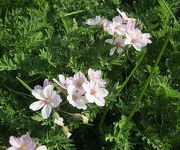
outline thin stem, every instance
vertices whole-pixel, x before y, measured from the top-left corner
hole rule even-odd
[[[143,59],[146,53],[146,51],[143,51],[143,53],[139,60],[129,75],[126,79],[121,86],[120,91],[119,89],[118,94],[120,94],[120,93],[126,85],[137,69],[138,65],[139,66]]]
[[[177,24],[175,25],[179,25],[179,24],[176,18],[169,7],[167,3],[163,0],[162,1],[169,12],[174,19],[174,22]]]
[[[154,74],[155,70],[159,63],[164,52],[168,42],[171,34],[169,33],[166,40],[163,45],[159,55],[156,60],[155,64],[152,70],[145,83],[143,88],[137,101],[136,102],[136,103],[133,108],[124,125],[126,125],[131,119],[135,113],[138,107],[140,102],[142,99],[149,84]]]
[[[27,89],[31,92],[32,90],[32,88],[31,88],[22,80],[20,78],[16,77],[16,80],[17,78],[19,82]]]

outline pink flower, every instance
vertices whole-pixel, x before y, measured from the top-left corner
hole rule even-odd
[[[88,71],[88,76],[89,80],[97,83],[99,85],[97,86],[102,86],[103,87],[106,83],[101,77],[101,71],[96,71],[90,68]]]
[[[102,25],[106,23],[108,21],[106,19],[102,19],[100,16],[96,16],[95,19],[88,19],[86,22],[86,24],[91,25]]]
[[[80,109],[85,109],[83,110],[87,109],[86,103],[87,105],[87,101],[84,95],[83,97],[82,94],[78,92],[76,88],[72,86],[68,88],[68,94],[67,99],[72,106],[77,108]]]
[[[126,38],[125,43],[126,44],[132,45],[137,51],[140,51],[142,48],[143,47],[147,45],[148,43],[152,43],[152,42],[150,39],[149,41],[150,35],[149,33],[140,33],[142,32],[138,29],[130,29],[132,30],[127,30]]]
[[[26,134],[24,135],[23,135],[19,138],[12,136],[10,137],[9,142],[12,146],[7,149],[8,150],[35,150],[36,146],[36,144],[32,141],[31,137],[27,134]]]
[[[112,56],[116,50],[117,52],[117,53],[121,54],[123,52],[123,48],[126,46],[124,42],[125,41],[123,37],[119,36],[118,36],[114,39],[109,39],[105,40],[105,42],[111,44],[115,46],[116,47],[111,48],[110,51],[110,56]]]
[[[83,88],[84,88],[86,92],[85,95],[88,102],[93,103],[95,102],[98,106],[103,106],[105,105],[105,101],[104,97],[106,97],[107,96],[109,92],[104,88],[102,88],[98,86],[97,85],[96,83],[92,82],[87,82],[83,84]]]
[[[117,10],[121,16],[123,20],[123,23],[134,22],[135,24],[136,20],[135,18],[130,18],[125,14],[127,13],[121,12],[118,8]]]
[[[82,72],[79,72],[75,74],[73,78],[72,77],[67,79],[68,84],[67,91],[73,91],[70,89],[74,89],[74,87],[76,91],[82,95],[83,93],[84,95],[84,90],[82,86],[83,83],[87,81],[86,77],[85,76]]]
[[[117,36],[115,35],[124,35],[125,33],[125,27],[126,27],[123,23],[123,21],[121,17],[119,16],[115,16],[117,17],[114,17],[112,22],[110,21],[107,22],[104,26],[104,31],[109,33],[109,34]]]
[[[36,87],[33,91],[32,89],[32,94],[35,98],[39,100],[40,101],[36,101],[29,106],[29,108],[33,110],[34,111],[38,110],[42,108],[41,113],[43,118],[46,119],[50,116],[52,109],[53,108],[58,106],[62,101],[62,100],[58,94],[53,89],[55,88],[51,85],[47,85],[47,86],[41,89],[40,87],[40,89]]]

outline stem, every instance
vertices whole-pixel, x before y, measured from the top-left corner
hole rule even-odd
[[[146,51],[143,51],[143,53],[139,60],[129,75],[126,79],[121,86],[120,90],[119,90],[116,95],[117,97],[126,85],[132,76],[133,76],[134,72],[135,72],[142,61],[146,53]],[[103,114],[101,121],[100,120],[100,125],[103,124],[105,118],[107,113],[108,113],[109,109],[110,108],[106,108],[104,113]]]
[[[164,52],[168,42],[171,34],[169,33],[166,40],[163,45],[159,55],[156,60],[155,64],[150,74],[145,82],[144,86],[137,101],[136,102],[136,103],[133,108],[124,125],[126,125],[131,119],[135,113],[138,107],[140,102],[142,99],[149,84],[152,78],[156,68],[158,65]]]
[[[27,89],[31,92],[32,90],[32,88],[27,85],[24,81],[17,77],[15,78],[18,79],[19,82]]]
[[[118,94],[121,92],[128,82],[133,75],[135,71],[136,71],[138,66],[139,66],[143,59],[146,53],[146,51],[143,51],[143,53],[141,57],[133,69],[129,75],[126,79],[121,86],[120,90],[119,90]]]

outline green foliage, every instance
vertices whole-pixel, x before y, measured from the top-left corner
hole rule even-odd
[[[180,40],[179,35],[180,31],[179,20],[179,0],[173,0],[80,0],[76,1],[70,0],[1,0],[0,5],[0,95],[0,148],[6,149],[8,145],[8,140],[11,135],[19,136],[28,132],[38,144],[45,144],[51,150],[64,150],[83,149],[90,150],[94,149],[147,150],[178,150],[180,147],[179,138],[180,140],[180,94],[179,90],[180,78]],[[107,87],[110,95],[106,98],[106,107],[98,107],[92,104],[88,104],[88,109],[82,112],[90,118],[90,123],[86,125],[82,124],[74,118],[64,113],[60,113],[66,120],[65,124],[69,127],[72,134],[72,138],[68,139],[62,134],[62,130],[58,126],[54,125],[52,117],[46,120],[42,119],[38,112],[33,112],[29,109],[29,105],[35,100],[29,91],[34,86],[42,83],[45,78],[56,78],[58,74],[62,74],[70,76],[76,72],[81,71],[87,73],[88,68],[102,70],[103,74],[103,78],[107,81]],[[93,18],[98,15],[104,16],[110,19],[118,14],[116,8],[126,12],[130,16],[138,19],[138,23],[143,32],[149,32],[152,36],[153,43],[143,50],[143,52],[135,52],[133,48],[128,51],[128,57],[120,55],[109,56],[110,45],[104,43],[105,39],[109,38],[107,34],[103,33],[100,29],[87,26],[84,22],[89,18]],[[169,32],[172,33],[159,64],[155,69],[151,80],[136,112],[129,123],[125,122],[137,100],[144,84],[149,74],[152,73],[152,67]],[[62,104],[61,109],[72,113],[79,111],[65,103]],[[133,72],[132,76],[123,84],[126,79],[133,69],[138,64],[138,66]],[[146,50],[146,53],[140,65],[138,62],[142,55]]]

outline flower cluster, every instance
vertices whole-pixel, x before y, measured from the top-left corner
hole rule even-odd
[[[79,109],[87,109],[87,108],[86,104],[91,103],[95,103],[99,106],[104,106],[105,104],[105,100],[104,98],[108,95],[108,91],[104,88],[106,83],[101,77],[101,71],[94,71],[93,69],[89,69],[88,72],[88,80],[82,72],[80,72],[76,73],[73,77],[64,77],[63,75],[59,75],[58,77],[59,79],[58,80],[54,79],[53,80],[59,87],[62,91],[67,91],[67,99],[70,104],[74,107],[78,108]],[[46,119],[50,116],[52,109],[53,108],[57,107],[62,101],[62,100],[59,94],[58,95],[56,91],[54,91],[54,86],[46,79],[44,82],[43,86],[38,85],[34,87],[32,91],[32,95],[38,100],[31,104],[29,108],[33,110],[34,111],[38,110],[42,108],[41,112],[44,119]]]
[[[101,71],[96,71],[90,68],[88,71],[88,76],[86,79],[85,75],[81,72],[76,73],[73,77],[66,77],[61,74],[58,77],[58,79],[53,79],[57,86],[58,91],[54,91],[54,85],[47,79],[44,80],[43,86],[37,85],[36,85],[32,91],[32,95],[38,100],[32,103],[32,104],[28,107],[34,111],[36,111],[42,109],[41,112],[43,118],[46,119],[51,115],[52,109],[58,107],[62,101],[62,100],[59,93],[57,92],[62,92],[67,95],[67,100],[72,106],[83,110],[87,109],[87,104],[92,103],[94,103],[99,106],[104,106],[105,104],[105,100],[104,98],[108,95],[108,91],[104,88],[106,83],[101,77]],[[64,119],[60,117],[58,113],[56,111],[54,114],[54,123],[62,127],[62,129],[65,135],[69,138],[71,134],[68,129],[68,127],[64,125]],[[74,117],[84,122],[84,123],[88,123],[89,119],[85,116],[81,114],[75,113],[76,114],[67,113]]]
[[[59,75],[59,80],[53,79],[60,87],[67,91],[67,99],[70,104],[75,107],[79,109],[87,109],[87,108],[86,104],[91,103],[95,103],[99,106],[104,106],[105,104],[104,96],[105,98],[108,94],[108,92],[104,87],[106,83],[101,77],[101,71],[94,71],[93,69],[89,69],[88,72],[88,80],[82,72],[80,72],[76,73],[73,77],[69,77],[65,78],[63,75]]]
[[[88,19],[86,22],[86,24],[91,25],[95,25],[102,26],[104,31],[113,36],[113,37],[114,38],[105,40],[105,42],[111,44],[115,46],[110,51],[110,55],[113,55],[116,50],[118,54],[119,53],[122,53],[125,47],[129,47],[132,46],[138,51],[140,51],[143,47],[152,42],[150,39],[149,41],[150,35],[149,33],[142,33],[140,29],[136,27],[136,19],[134,18],[130,18],[123,12],[121,12],[118,8],[117,10],[120,15],[113,18],[112,21],[106,20],[108,19],[103,19],[99,16],[96,16],[95,19]]]
[[[11,144],[11,148],[10,146],[7,150],[47,150],[47,147],[43,145],[42,146],[38,146],[38,148],[35,143],[34,143],[29,135],[30,134],[27,134],[23,135],[19,138],[12,136],[10,137],[9,142]]]

